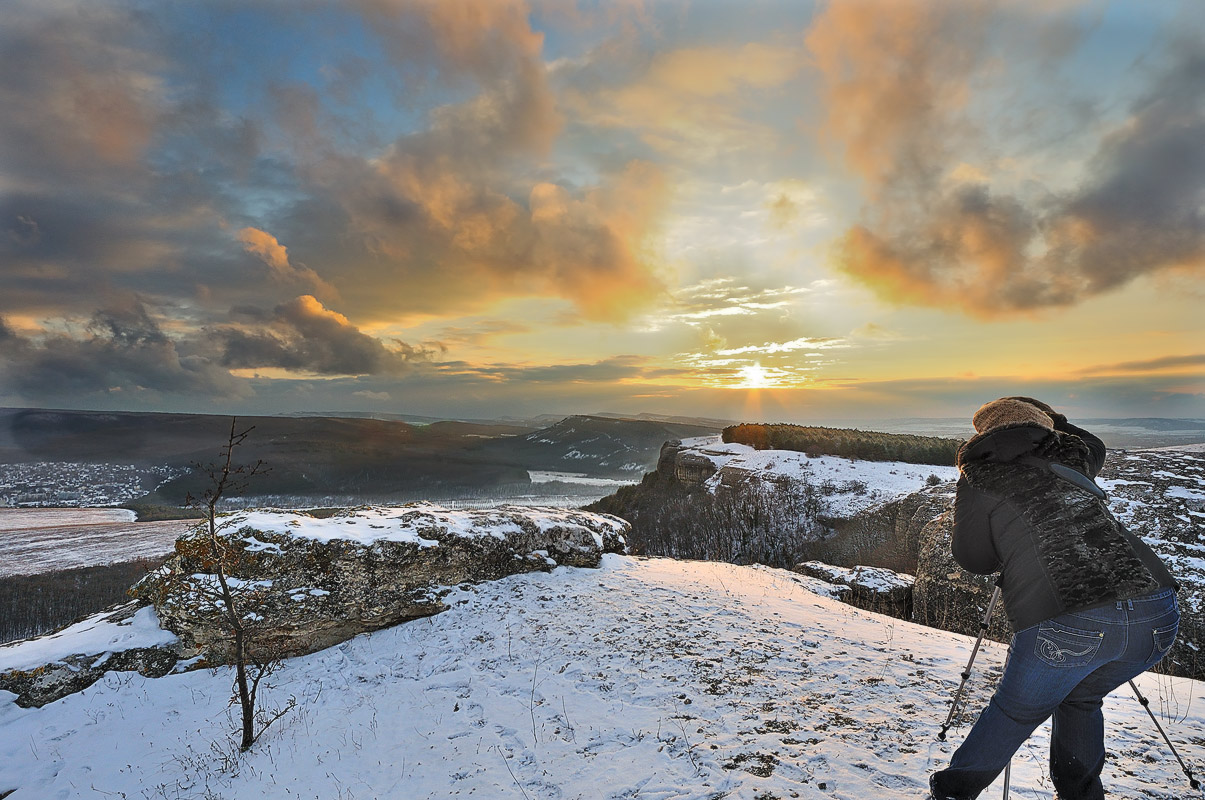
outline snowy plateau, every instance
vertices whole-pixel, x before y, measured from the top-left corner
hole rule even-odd
[[[832,599],[830,585],[789,572],[761,567],[605,555],[599,569],[560,567],[452,591],[443,614],[363,635],[325,650],[286,661],[262,702],[268,710],[299,702],[245,754],[237,753],[226,668],[147,679],[135,673],[111,673],[84,691],[37,709],[22,709],[0,692],[0,792],[15,800],[62,798],[437,798],[770,800],[774,798],[899,799],[924,797],[927,773],[945,762],[999,675],[1006,648],[988,641],[976,662],[965,713],[946,744],[936,738],[973,640],[861,611]],[[1106,700],[1110,756],[1103,774],[1112,799],[1181,800],[1192,793],[1136,699],[1120,691]],[[1187,760],[1200,764],[1205,718],[1201,683],[1148,673],[1137,682]],[[1045,771],[1048,726],[1043,726],[1013,760],[1012,797],[1051,798]],[[124,631],[78,626],[74,634],[97,648],[131,648],[162,642],[164,634],[144,612]],[[6,663],[18,663],[23,647],[51,647],[44,639],[0,650]],[[1001,796],[999,783],[983,796]]]
[[[450,589],[444,613],[355,637],[325,650],[285,660],[260,704],[269,712],[297,702],[246,754],[237,751],[237,709],[230,709],[230,669],[184,671],[153,679],[131,672],[111,672],[90,687],[40,708],[21,708],[0,690],[0,796],[16,800],[63,798],[216,798],[614,800],[912,800],[926,797],[927,775],[947,762],[1000,676],[1008,648],[988,641],[978,653],[958,723],[944,744],[936,739],[975,639],[860,610],[836,600],[837,586],[784,569],[607,554],[596,569],[563,566]],[[1153,543],[1166,526],[1202,530],[1205,454],[1174,451],[1112,452],[1105,485],[1115,511]],[[757,451],[705,438],[690,443],[716,464],[764,474],[799,474],[834,485],[825,502],[833,515],[852,514],[918,490],[934,474],[948,482],[953,470]],[[1102,775],[1110,800],[1183,800],[1197,796],[1135,696],[1125,686],[1105,701],[1108,758]],[[161,645],[172,639],[148,608],[118,624],[87,619],[57,634],[0,648],[0,670],[24,669],[75,653],[96,654]],[[1189,767],[1199,774],[1205,766],[1205,699],[1201,682],[1147,672],[1136,681]],[[1050,729],[1043,725],[1013,759],[1010,798],[1051,800],[1054,791],[1045,772]],[[1179,568],[1205,570],[1197,544],[1175,549]],[[1168,514],[1143,514],[1153,491],[1176,499]],[[1000,780],[982,797],[1002,797]]]
[[[723,480],[725,468],[754,478],[771,488],[783,482],[798,484],[809,483],[821,491],[824,514],[830,517],[848,518],[877,505],[920,491],[930,479],[935,483],[957,480],[957,467],[886,461],[869,461],[836,456],[811,456],[801,452],[782,450],[758,450],[743,444],[722,442],[718,435],[681,440],[681,451],[697,455],[711,463],[715,473],[703,483],[713,494]]]

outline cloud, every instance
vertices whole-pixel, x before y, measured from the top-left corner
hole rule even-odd
[[[590,363],[576,363],[541,366],[509,366],[495,367],[490,369],[510,381],[518,381],[536,383],[612,383],[640,378],[645,375],[650,361],[647,357],[631,355],[620,355]]]
[[[448,147],[467,157],[481,157],[474,149],[484,144],[506,152],[546,152],[562,125],[542,58],[543,34],[532,29],[528,4],[523,0],[357,0],[353,5],[359,9],[393,61],[413,80],[422,82],[422,75],[435,63],[440,81],[451,83],[470,79],[483,89],[480,94],[466,102],[437,109],[434,123]]]
[[[497,148],[483,147],[475,158],[455,158],[438,136],[402,139],[377,163],[360,171],[342,172],[330,188],[345,209],[352,235],[365,246],[376,270],[373,284],[359,284],[334,274],[344,296],[359,309],[377,311],[387,298],[396,312],[417,311],[428,313],[472,310],[509,296],[554,296],[571,300],[584,317],[597,320],[624,320],[664,293],[649,246],[668,198],[664,175],[651,163],[633,162],[595,186],[579,187],[546,181],[512,184],[494,160],[502,157]]]
[[[95,311],[81,338],[60,334],[48,334],[36,339],[20,337],[0,322],[0,373],[7,391],[13,396],[27,400],[78,403],[86,397],[105,396],[119,391],[148,402],[165,395],[184,394],[199,398],[232,398],[246,396],[247,389],[192,341],[178,341],[166,335],[140,299],[133,298]]]
[[[504,362],[486,363],[471,363],[462,361],[444,362],[432,365],[415,376],[418,384],[436,378],[448,381],[447,386],[465,386],[482,381],[493,389],[504,390],[506,386],[533,385],[559,387],[570,393],[575,386],[594,386],[598,392],[604,388],[686,375],[688,371],[681,368],[660,366],[649,356],[623,354],[591,362],[576,362],[536,365]]]
[[[847,342],[841,339],[829,337],[823,338],[812,338],[804,337],[785,342],[766,342],[762,344],[715,350],[715,354],[719,356],[728,356],[754,354],[772,355],[802,351],[816,352],[822,350],[845,348],[850,346]]]
[[[746,44],[685,47],[654,54],[637,72],[616,85],[595,85],[599,76],[592,63],[579,66],[580,75],[568,77],[564,103],[581,119],[603,128],[638,132],[645,142],[665,156],[695,160],[726,151],[773,147],[779,139],[768,124],[757,121],[752,99],[780,89],[801,71],[806,61],[796,44],[751,42]],[[609,62],[615,54],[607,52]]]
[[[635,160],[583,182],[560,177],[551,151],[564,126],[543,58],[543,34],[533,31],[525,2],[471,0],[449,3],[366,0],[355,5],[414,93],[433,80],[469,97],[430,108],[426,127],[397,137],[368,156],[340,149],[336,137],[343,121],[323,121],[316,110],[302,114],[318,142],[305,147],[302,169],[311,199],[271,226],[272,232],[312,262],[322,260],[324,277],[339,286],[344,306],[376,322],[395,321],[401,315],[477,311],[510,296],[553,296],[571,301],[584,318],[622,321],[662,294],[657,258],[648,250],[669,197],[664,174],[654,165]]]
[[[136,43],[156,36],[147,19],[132,9],[113,3],[45,3],[16,1],[5,6],[5,24],[0,31],[0,104],[6,111],[0,118],[0,157],[8,177],[28,186],[41,184],[49,177],[72,176],[76,182],[112,176],[112,167],[125,168],[135,163],[150,143],[164,105],[164,91],[158,74],[163,64],[154,53]]]
[[[402,374],[414,363],[430,359],[430,352],[395,340],[392,349],[379,340],[362,332],[343,315],[328,309],[312,295],[303,295],[274,309],[269,324],[249,328],[228,326],[214,330],[213,335],[222,345],[221,364],[232,369],[274,368],[325,375],[351,375]],[[252,309],[255,317],[262,319],[267,315]]]
[[[532,326],[524,322],[511,319],[487,319],[468,325],[453,325],[444,327],[439,331],[438,340],[443,346],[480,346],[488,344],[497,337],[513,334],[529,333],[534,330]]]
[[[1039,36],[1032,45],[1007,35],[1007,14],[989,2],[951,3],[831,3],[809,31],[806,42],[823,76],[828,114],[824,134],[863,180],[870,203],[862,221],[838,240],[833,254],[838,267],[895,302],[955,308],[986,316],[1070,305],[1156,272],[1205,269],[1205,96],[1205,48],[1199,40],[1172,48],[1170,59],[1131,105],[1128,118],[1106,130],[1083,165],[1081,178],[1069,189],[1037,183],[1036,176],[1020,187],[1010,185],[1002,172],[971,165],[1001,163],[983,121],[975,118],[976,89],[990,84],[989,71],[1000,68],[998,44],[1059,52]],[[1031,10],[1009,9],[1016,14],[1032,13],[1031,30],[1066,32],[1066,21]],[[1041,57],[1021,58],[1013,50],[1014,62],[1042,63]],[[1006,33],[988,35],[1003,21]]]
[[[753,288],[740,284],[733,278],[716,278],[705,280],[695,285],[684,287],[675,293],[675,306],[668,315],[670,319],[683,321],[689,324],[698,324],[703,320],[718,317],[755,316],[763,312],[788,307],[794,297],[808,293],[809,289],[804,287],[782,286],[763,288]]]
[[[281,369],[303,375],[375,375],[395,378],[409,372],[415,365],[431,361],[432,351],[395,340],[387,344],[360,331],[344,316],[328,309],[312,295],[304,295],[268,311],[247,305],[231,312],[239,322],[169,335],[139,297],[105,306],[92,314],[78,336],[62,333],[23,337],[0,317],[0,377],[6,396],[23,400],[76,403],[86,397],[103,398],[119,391],[132,402],[160,402],[174,395],[226,401],[248,398],[253,392],[251,381],[231,374],[231,369]]]
[[[270,308],[284,297],[308,293],[360,320],[390,324],[409,316],[477,311],[510,296],[563,297],[589,319],[622,320],[662,293],[657,255],[649,250],[669,196],[664,174],[641,162],[564,177],[553,150],[565,124],[544,61],[544,34],[533,29],[528,4],[511,0],[379,1],[318,5],[335,23],[368,28],[370,47],[355,49],[341,37],[314,39],[312,8],[259,33],[275,42],[289,39],[313,45],[330,68],[306,82],[273,60],[242,52],[240,41],[220,39],[233,11],[221,5],[204,13],[205,32],[179,30],[183,19],[156,6],[132,10],[121,3],[10,3],[0,35],[0,133],[0,255],[6,286],[0,310],[13,314],[88,315],[104,293],[135,291],[188,307],[192,323],[213,325],[233,303],[252,303]],[[223,236],[234,236],[268,268],[248,271],[244,254],[213,246]],[[213,71],[229,59],[241,65],[218,82]]]
[[[287,249],[271,234],[253,227],[246,227],[238,231],[237,236],[247,252],[255,255],[268,267],[274,280],[286,284],[302,284],[308,287],[325,300],[338,299],[338,291],[324,280],[313,270],[303,265],[293,265],[289,259]]]
[[[879,381],[859,380],[833,381],[831,387],[814,395],[816,405],[828,413],[854,416],[931,417],[964,417],[967,421],[967,436],[971,434],[970,415],[982,404],[998,397],[1020,395],[1040,398],[1074,419],[1097,417],[1180,417],[1197,418],[1205,395],[1205,388],[1200,381],[1187,384],[1180,375],[1152,374],[1144,376],[1115,376],[1056,378],[1013,375],[983,376],[966,378],[936,377]]]
[[[1200,377],[1205,377],[1205,354],[1190,354],[1108,364],[1095,365],[1077,370],[1077,374],[1091,375],[1096,374],[1144,374],[1162,372],[1184,373],[1186,371],[1195,371]]]

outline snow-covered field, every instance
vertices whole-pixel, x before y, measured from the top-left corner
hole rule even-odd
[[[542,471],[528,470],[530,482],[538,484],[542,483],[557,482],[577,484],[614,489],[624,486],[632,485],[635,481],[592,477],[582,473],[575,473],[559,471]]]
[[[850,517],[873,506],[903,497],[924,488],[934,474],[941,481],[955,481],[959,475],[956,467],[879,461],[858,460],[834,456],[809,456],[805,453],[785,450],[759,450],[739,443],[723,443],[718,436],[682,440],[683,446],[711,461],[718,470],[731,467],[770,479],[780,476],[799,482],[805,481],[820,489],[826,515],[834,517]],[[714,489],[722,478],[718,472],[707,484]]]
[[[607,555],[600,570],[559,568],[453,591],[444,614],[362,636],[330,649],[286,662],[265,699],[269,708],[295,697],[299,703],[246,754],[237,756],[228,708],[229,672],[198,671],[152,680],[132,674],[112,674],[89,689],[39,709],[20,709],[0,691],[0,794],[13,789],[11,800],[62,798],[452,798],[538,800],[624,798],[913,800],[923,797],[927,773],[944,762],[967,728],[955,728],[947,745],[935,740],[972,640],[860,611],[829,598],[825,584],[777,569]],[[1112,753],[1103,777],[1113,800],[1181,800],[1192,793],[1137,701],[1122,692],[1105,703]],[[1183,754],[1195,766],[1201,763],[1205,712],[1199,683],[1146,674],[1139,680]],[[1041,729],[1014,759],[1012,798],[1049,798],[1053,792],[1045,773],[1046,729]],[[970,707],[983,703],[1005,655],[1003,646],[987,643],[975,666]],[[1001,796],[1000,784],[983,797]]]
[[[94,566],[163,555],[172,551],[176,538],[194,523],[189,521],[134,522],[134,513],[123,509],[0,509],[0,577],[41,573],[55,570]]]

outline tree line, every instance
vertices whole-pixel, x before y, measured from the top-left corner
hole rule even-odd
[[[723,442],[745,444],[759,450],[774,449],[798,451],[813,455],[828,455],[875,461],[897,461],[909,463],[953,466],[955,462],[960,440],[937,437],[788,424],[746,424],[728,426],[722,433]]]
[[[126,590],[161,563],[163,559],[141,559],[132,561],[107,565],[59,570],[32,575],[11,576],[0,579],[0,643],[22,639],[47,633],[83,617],[128,600]]]

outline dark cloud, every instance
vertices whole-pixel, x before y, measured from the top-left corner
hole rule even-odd
[[[498,370],[507,380],[540,383],[567,383],[596,382],[609,383],[643,377],[649,358],[631,355],[620,355],[593,363],[556,365],[529,367],[511,367]]]
[[[199,398],[234,398],[245,395],[246,387],[191,342],[178,343],[166,335],[139,300],[131,301],[96,311],[82,339],[62,334],[49,334],[33,340],[19,336],[5,325],[0,333],[0,372],[8,395],[33,400],[78,403],[91,397],[120,394],[134,404],[169,394],[185,394]]]
[[[142,300],[133,298],[96,310],[79,335],[45,334],[32,339],[22,336],[0,317],[0,372],[7,397],[39,402],[75,403],[85,399],[110,398],[118,394],[134,403],[157,401],[173,395],[228,401],[246,398],[251,392],[251,382],[231,375],[231,368],[276,368],[306,374],[399,376],[417,364],[431,360],[431,351],[395,340],[390,347],[359,330],[340,314],[327,309],[314,297],[304,295],[268,311],[245,306],[231,313],[233,323],[170,335]]]
[[[233,368],[277,368],[328,375],[401,374],[413,363],[431,359],[429,351],[397,341],[391,350],[379,340],[360,331],[344,316],[325,308],[315,297],[305,295],[275,308],[269,326],[256,328],[226,327],[216,329],[212,334],[222,345],[222,366]],[[263,320],[266,315],[255,310],[243,309],[241,316]]]
[[[0,108],[0,160],[8,176],[36,185],[67,178],[78,183],[113,178],[115,168],[125,174],[150,144],[163,98],[157,77],[164,66],[155,49],[146,44],[158,38],[150,20],[138,11],[112,3],[82,3],[63,13],[44,4],[17,2],[5,8],[5,24],[0,30]]]

